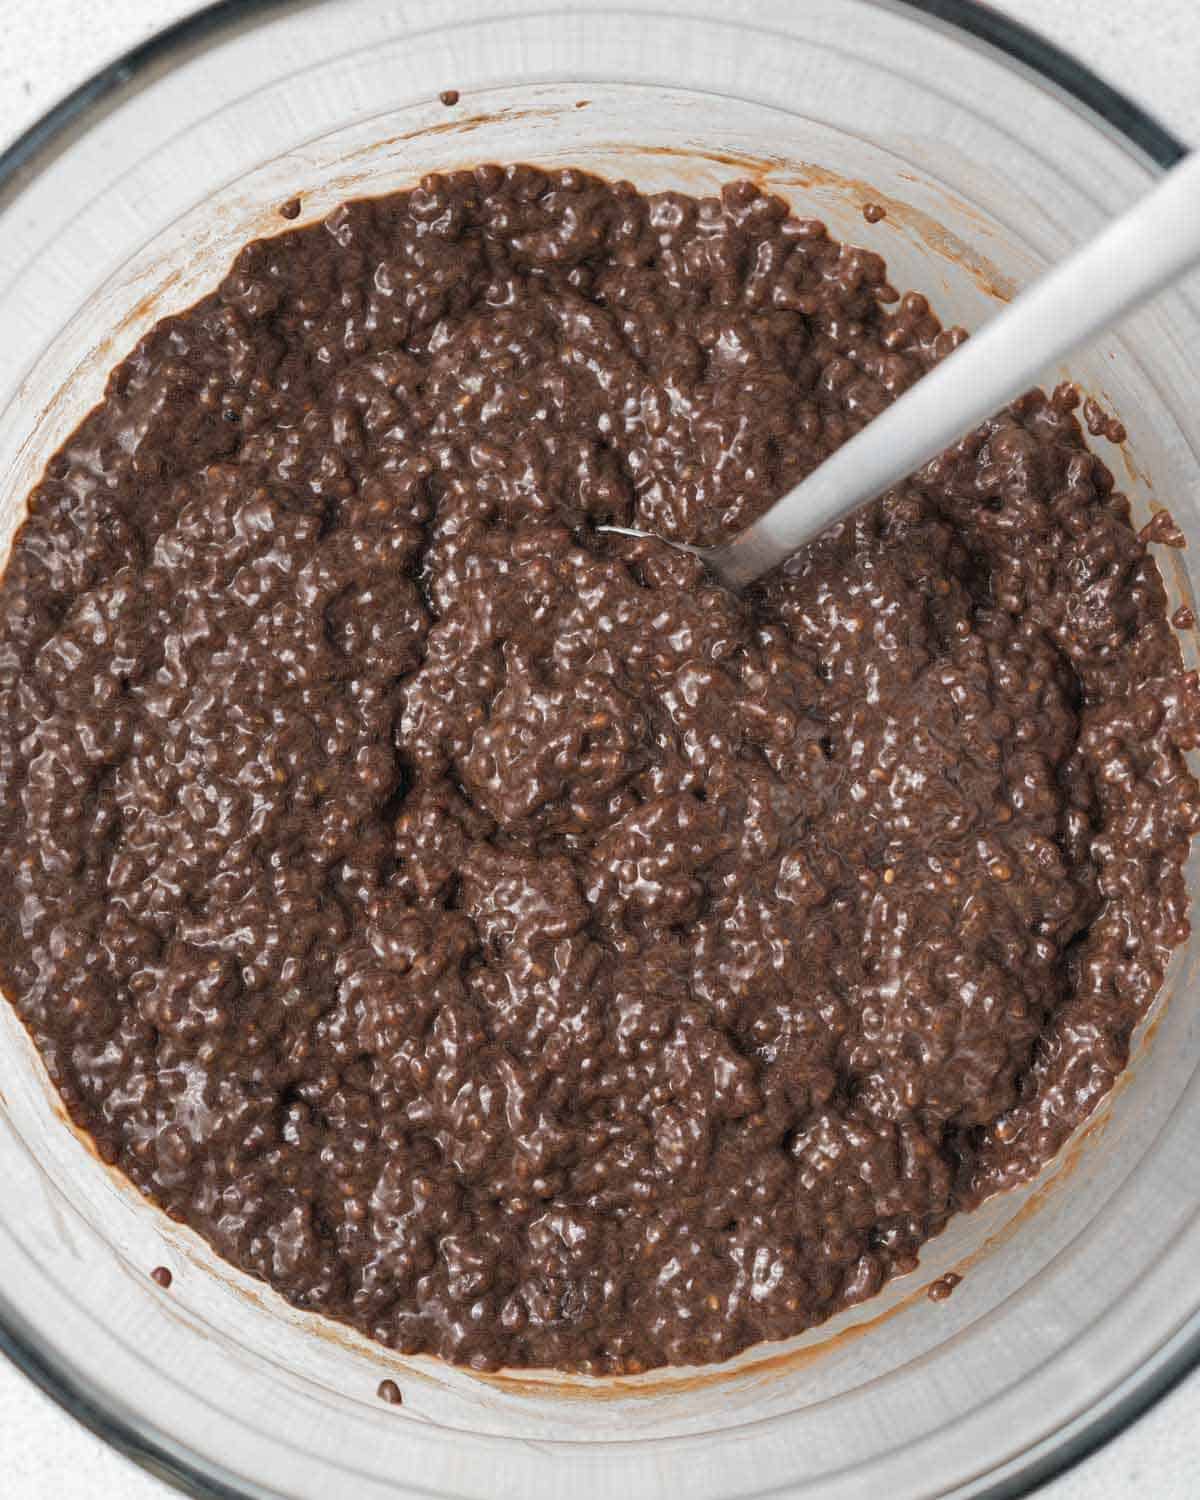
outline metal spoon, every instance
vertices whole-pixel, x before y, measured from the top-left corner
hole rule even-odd
[[[1044,369],[1145,301],[1200,260],[1200,155],[1197,151],[1170,170],[1149,194],[1081,249],[1046,274],[828,458],[733,540],[708,549],[671,543],[700,556],[725,584],[738,590],[762,576],[837,521],[903,479],[1037,381]],[[596,529],[643,537],[650,533],[609,525]]]

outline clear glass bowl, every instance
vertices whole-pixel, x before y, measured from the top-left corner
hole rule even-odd
[[[131,54],[53,112],[0,162],[0,319],[7,351],[0,379],[0,552],[46,458],[100,396],[106,371],[157,318],[206,292],[245,239],[287,229],[276,207],[299,193],[305,222],[345,197],[397,189],[427,171],[491,159],[573,163],[639,183],[701,191],[748,173],[888,258],[895,284],[924,290],[944,317],[975,327],[1018,286],[1138,195],[1181,150],[1159,127],[1069,59],[983,8],[947,0],[628,0],[531,8],[522,0],[349,0],[254,4],[229,0]],[[927,1247],[920,1270],[820,1330],[707,1371],[666,1371],[617,1383],[544,1376],[493,1379],[389,1354],[346,1330],[297,1312],[220,1261],[111,1174],[68,1127],[14,1013],[0,1005],[0,1344],[55,1397],[128,1453],[197,1494],[231,1497],[574,1496],[713,1500],[764,1495],[924,1497],[1016,1493],[1102,1439],[1188,1367],[1200,1351],[1200,1022],[1195,1002],[1200,937],[1179,954],[1129,1072],[1094,1122],[1035,1186],[989,1203]],[[1159,557],[1174,604],[1192,598],[1200,533],[1197,297],[1183,288],[1063,369],[1122,416],[1131,440],[1105,454],[1140,513],[1168,502],[1194,549]],[[956,1266],[966,1280],[947,1303],[922,1295],[931,1280]],[[385,1407],[374,1394],[383,1375],[402,1385],[404,1407]],[[147,1278],[159,1263],[175,1272],[169,1294]],[[888,208],[881,224],[863,221],[865,201]],[[451,112],[435,96],[450,86],[463,96]]]

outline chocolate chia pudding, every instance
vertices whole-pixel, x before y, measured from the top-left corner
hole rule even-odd
[[[0,853],[10,886],[0,912],[0,982],[31,1033],[72,1118],[144,1194],[293,1303],[348,1322],[390,1347],[469,1364],[619,1373],[716,1359],[796,1333],[879,1291],[957,1211],[1037,1172],[1112,1085],[1188,920],[1181,867],[1200,817],[1200,792],[1183,759],[1198,733],[1198,683],[1184,671],[1149,543],[1174,540],[1167,522],[1142,536],[1077,421],[1075,391],[1031,392],[741,598],[668,546],[596,533],[605,522],[711,543],[743,526],[957,345],[921,296],[893,291],[883,262],[744,182],[703,200],[527,166],[484,166],[338,209],[323,223],[248,245],[214,293],[144,337],[34,490],[0,590]]]

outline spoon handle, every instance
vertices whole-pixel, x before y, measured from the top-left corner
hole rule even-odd
[[[1047,367],[1153,295],[1200,259],[1200,154],[1187,155],[1145,197],[1091,241],[1047,273],[826,460],[734,540],[710,551],[708,560],[725,582],[736,588],[752,582],[838,520],[912,473],[1010,400],[1036,384]]]

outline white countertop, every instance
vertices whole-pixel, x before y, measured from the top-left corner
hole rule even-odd
[[[1186,140],[1200,142],[1200,40],[1194,0],[992,0],[995,6],[1042,30],[1144,103]],[[101,4],[81,4],[79,0],[5,0],[0,46],[0,147],[36,118],[52,102],[118,52],[199,6],[192,0],[101,0]],[[0,1494],[13,1500],[169,1500],[170,1490],[138,1470],[61,1412],[17,1371],[0,1358]],[[1126,1500],[1133,1495],[1165,1500],[1195,1500],[1200,1493],[1200,1371],[1106,1448],[1040,1491],[1038,1500]]]

